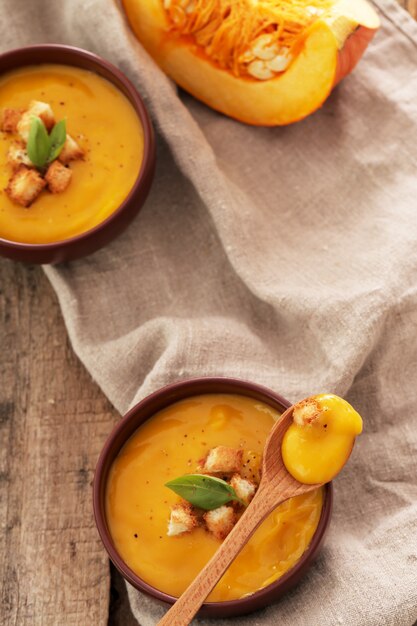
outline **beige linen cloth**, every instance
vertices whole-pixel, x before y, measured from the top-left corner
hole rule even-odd
[[[364,416],[365,429],[343,474],[335,481],[334,517],[324,550],[303,581],[279,603],[250,616],[215,622],[219,625],[296,626],[411,626],[417,619],[417,487],[416,483],[417,323],[417,24],[391,0],[376,1],[384,25],[353,75],[345,80],[319,112],[302,122],[286,128],[252,128],[226,118],[176,90],[133,38],[118,8],[111,0],[1,0],[3,17],[1,49],[50,40],[86,47],[117,64],[134,82],[150,107],[159,136],[157,174],[148,202],[126,233],[105,249],[79,262],[44,269],[57,292],[74,350],[120,412],[162,385],[182,378],[206,375],[230,375],[266,384],[293,401],[324,389],[346,396]],[[131,607],[141,626],[153,626],[164,610],[130,588]]]

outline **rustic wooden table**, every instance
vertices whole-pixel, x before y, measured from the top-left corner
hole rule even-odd
[[[132,626],[137,623],[130,614],[124,585],[114,570],[110,571],[107,557],[96,532],[91,505],[91,483],[95,464],[104,440],[119,416],[76,358],[69,344],[57,300],[41,269],[0,260],[0,550],[2,566],[0,623],[18,626],[102,626]],[[417,19],[417,0],[398,0]]]

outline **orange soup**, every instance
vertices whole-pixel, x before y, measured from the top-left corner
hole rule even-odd
[[[287,470],[300,482],[307,484],[325,483],[331,481],[341,470],[350,456],[356,438],[362,431],[362,418],[352,406],[343,399],[332,394],[319,394],[300,402],[294,407],[293,416],[294,420],[286,432],[282,442],[282,457]]]
[[[43,191],[33,204],[27,208],[14,203],[5,192],[10,174],[7,157],[11,142],[16,138],[7,133],[0,133],[0,237],[9,241],[40,244],[64,240],[85,232],[102,222],[118,208],[130,192],[138,175],[143,157],[143,130],[139,119],[133,107],[126,97],[111,83],[94,73],[71,66],[49,64],[23,68],[7,73],[0,77],[0,109],[26,109],[30,101],[41,101],[50,104],[57,120],[66,119],[68,133],[75,138],[85,153],[85,159],[71,162],[72,181],[65,191],[56,195]]]
[[[166,535],[171,508],[180,498],[164,486],[167,481],[194,472],[199,460],[217,445],[243,449],[245,462],[251,465],[253,472],[259,470],[264,442],[279,414],[266,404],[243,396],[224,394],[206,394],[178,402],[158,413],[138,428],[119,453],[110,470],[106,495],[106,514],[110,532],[118,552],[129,567],[147,583],[168,594],[179,597],[219,547],[219,541],[201,527],[174,537]],[[319,522],[323,501],[323,491],[319,489],[308,494],[294,498],[280,505],[261,525],[209,596],[209,601],[224,601],[245,597],[275,581],[296,564],[309,545]]]

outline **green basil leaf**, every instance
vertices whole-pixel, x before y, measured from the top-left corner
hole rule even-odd
[[[211,510],[221,506],[231,501],[237,501],[244,504],[237,496],[235,490],[225,481],[215,477],[199,474],[190,474],[179,477],[164,484],[169,488],[183,498],[195,506],[207,510]]]
[[[28,155],[31,161],[36,167],[41,169],[44,168],[47,162],[50,151],[50,143],[48,134],[44,124],[40,118],[33,116],[32,118],[27,145],[27,149]]]
[[[55,124],[49,136],[50,148],[48,159],[48,163],[50,163],[56,159],[59,155],[62,150],[66,140],[66,120],[62,120]]]

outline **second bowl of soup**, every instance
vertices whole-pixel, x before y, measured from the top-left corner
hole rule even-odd
[[[166,487],[166,483],[181,476],[213,470],[215,475],[237,486],[255,490],[259,482],[263,445],[274,423],[289,404],[284,398],[265,388],[244,381],[221,379],[196,379],[174,384],[151,395],[130,411],[109,437],[98,463],[94,483],[94,507],[99,532],[112,560],[125,578],[138,589],[170,605],[183,592],[213,555],[224,537],[243,512],[244,507],[236,504],[219,508],[209,513],[193,508]],[[332,485],[285,502],[267,517],[210,594],[202,610],[205,615],[228,616],[243,614],[274,601],[298,581],[317,552],[330,519]]]
[[[119,234],[134,217],[145,200],[151,184],[155,162],[155,144],[151,123],[140,96],[127,78],[115,66],[86,51],[59,45],[46,45],[14,50],[0,56],[0,177],[1,198],[0,219],[0,253],[16,260],[47,263],[73,259],[95,251]],[[65,128],[61,149],[54,152],[54,137],[58,137],[63,124]],[[34,117],[41,128],[36,138],[29,136]],[[43,156],[44,143],[49,140],[51,145],[50,155]]]

